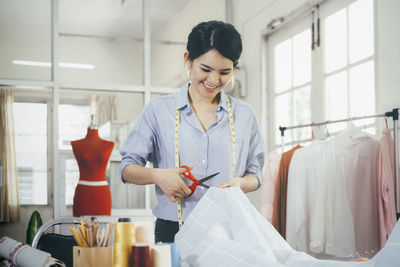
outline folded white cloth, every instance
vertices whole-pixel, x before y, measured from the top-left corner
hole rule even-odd
[[[5,258],[8,263],[4,263],[8,266],[33,267],[37,267],[60,266],[65,267],[65,264],[60,261],[56,259],[52,258],[50,254],[31,247],[25,244],[16,241],[8,237],[3,237],[0,241],[0,257]]]
[[[400,253],[395,253],[395,250],[400,251],[400,227],[399,222],[393,232],[385,247],[373,258],[367,262],[339,261],[319,260],[305,253],[293,250],[268,221],[258,213],[256,209],[252,206],[245,194],[237,187],[222,189],[211,187],[199,202],[185,221],[183,226],[175,237],[175,242],[179,244],[181,257],[181,266],[211,267],[216,266],[269,266],[273,267],[282,266],[304,267],[315,266],[339,267],[364,266],[396,266],[400,261]]]

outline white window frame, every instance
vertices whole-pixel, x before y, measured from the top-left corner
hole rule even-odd
[[[41,103],[47,105],[47,124],[46,122],[47,128],[47,157],[46,155],[47,163],[47,177],[46,181],[47,189],[47,199],[46,204],[21,204],[21,206],[28,207],[44,207],[52,205],[52,192],[51,188],[52,182],[51,178],[52,170],[51,165],[52,161],[51,154],[52,156],[50,143],[51,139],[51,117],[52,103],[49,98],[44,96],[40,97],[35,97],[26,95],[16,92],[14,95],[14,103]]]
[[[351,68],[369,61],[373,60],[374,69],[375,111],[377,110],[378,96],[377,92],[378,78],[378,66],[376,58],[377,54],[377,5],[376,0],[373,0],[374,50],[373,55],[348,65],[348,59],[345,67],[327,74],[324,72],[324,49],[324,29],[323,20],[329,15],[345,7],[347,7],[358,0],[336,0],[334,1],[320,0],[315,2],[315,6],[320,4],[320,15],[321,47],[312,52],[312,70],[311,93],[311,121],[320,122],[326,120],[325,87],[325,78],[344,70],[348,73]],[[282,29],[272,30],[266,30],[261,33],[261,65],[263,78],[262,83],[263,96],[262,94],[263,107],[269,107],[261,109],[262,123],[268,147],[268,151],[281,150],[280,145],[275,144],[275,113],[274,106],[275,98],[278,94],[273,91],[273,77],[271,77],[271,67],[270,50],[271,46],[269,39],[275,31],[286,30],[285,27],[293,27],[289,21]],[[310,5],[305,5],[288,15],[288,21],[304,14],[310,9]],[[296,144],[300,141],[284,142],[285,148],[288,148]],[[378,124],[376,120],[374,123],[366,125],[377,128]],[[350,110],[350,101],[348,101],[348,117]],[[348,86],[347,94],[349,99],[350,90]],[[349,51],[349,42],[347,39],[347,51]],[[311,27],[311,15],[308,13],[310,24]],[[279,125],[282,126],[295,126],[293,125]],[[333,9],[330,5],[336,5]],[[318,90],[314,88],[322,88],[322,90]],[[307,138],[304,142],[310,141]],[[374,114],[364,114],[368,116]],[[347,30],[347,36],[350,31]],[[329,14],[326,13],[328,8]],[[269,129],[268,133],[265,129]],[[346,82],[349,83],[349,78]]]

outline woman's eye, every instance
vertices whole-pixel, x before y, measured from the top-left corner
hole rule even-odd
[[[210,72],[210,70],[209,69],[205,69],[201,68],[202,70],[202,71],[206,72]]]
[[[228,75],[230,73],[228,72],[222,72],[219,74],[224,75]]]

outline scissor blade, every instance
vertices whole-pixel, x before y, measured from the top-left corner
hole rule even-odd
[[[208,176],[204,178],[199,180],[199,185],[203,185],[203,183],[210,179],[219,174],[219,172]]]

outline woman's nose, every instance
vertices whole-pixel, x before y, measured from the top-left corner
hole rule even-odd
[[[214,72],[211,72],[208,78],[209,78],[209,81],[213,83],[214,86],[217,82],[218,84],[219,78],[219,77],[218,73]]]

